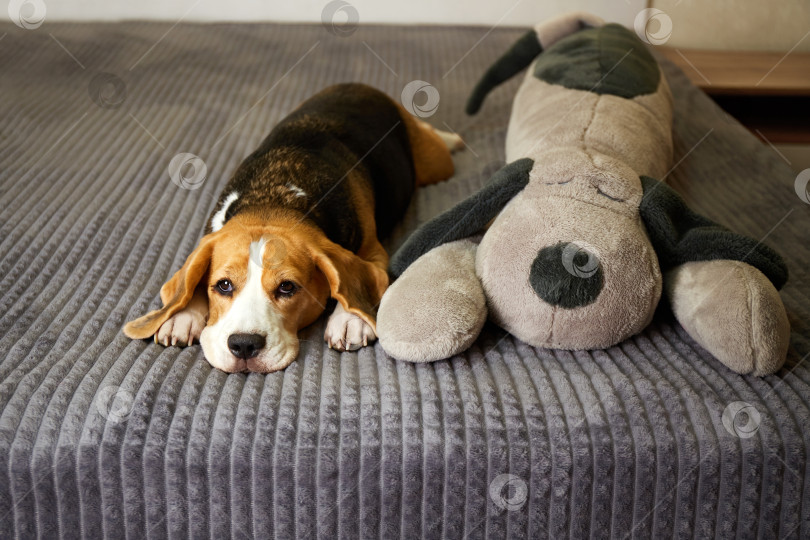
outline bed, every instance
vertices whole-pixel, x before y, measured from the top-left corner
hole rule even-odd
[[[456,156],[456,177],[421,190],[387,245],[394,250],[412,229],[474,191],[502,164],[506,125],[519,77],[493,93],[476,118],[463,115],[464,99],[481,72],[525,30],[514,28],[361,26],[348,36],[321,25],[123,23],[47,23],[35,31],[1,24],[0,173],[0,528],[2,537],[292,538],[685,537],[798,538],[810,536],[810,368],[810,206],[796,194],[796,174],[777,153],[728,116],[669,62],[663,64],[675,98],[675,165],[667,180],[696,210],[738,231],[765,241],[785,256],[791,277],[782,294],[793,327],[788,362],[778,374],[762,378],[735,375],[687,336],[664,304],[647,330],[610,349],[574,352],[534,349],[490,325],[466,354],[421,366],[391,360],[379,345],[341,354],[323,344],[323,319],[301,332],[301,355],[285,371],[269,374],[226,374],[208,366],[198,346],[183,349],[127,339],[120,331],[124,322],[159,306],[158,289],[192,250],[230,172],[297,103],[327,84],[362,80],[398,97],[409,81],[426,80],[439,89],[440,105],[428,122],[464,135],[469,148]],[[180,153],[193,153],[205,163],[205,175],[192,186],[173,183],[166,167]]]

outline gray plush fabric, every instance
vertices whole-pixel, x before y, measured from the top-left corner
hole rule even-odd
[[[525,29],[495,29],[476,47],[487,28],[361,27],[348,37],[336,36],[320,25],[46,24],[35,31],[0,24],[0,142],[0,535],[7,537],[316,537],[586,537],[807,537],[810,533],[810,428],[810,371],[802,360],[810,353],[810,207],[795,196],[794,175],[781,159],[713,105],[670,64],[663,64],[675,97],[675,167],[667,180],[696,210],[734,230],[766,241],[786,257],[791,277],[782,292],[793,331],[787,366],[767,378],[735,376],[690,339],[664,306],[648,330],[608,350],[572,353],[529,348],[490,325],[463,357],[421,365],[389,360],[378,346],[343,355],[324,347],[322,321],[301,333],[301,357],[281,373],[227,375],[208,366],[199,347],[178,349],[127,339],[120,330],[125,321],[159,306],[158,289],[193,248],[227,175],[281,117],[308,95],[330,83],[362,80],[396,96],[416,78],[436,85],[442,99],[431,123],[463,134],[470,148],[456,156],[457,178],[422,190],[389,245],[399,246],[408,231],[479,189],[503,161],[504,135],[519,77],[493,92],[476,118],[464,117],[463,104],[476,79]],[[207,163],[207,178],[197,190],[180,189],[166,173],[171,159],[180,152],[195,153]],[[99,72],[114,73],[123,83],[98,97]]]

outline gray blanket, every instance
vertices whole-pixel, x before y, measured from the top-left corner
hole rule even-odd
[[[440,90],[440,104],[431,124],[463,134],[470,148],[456,156],[457,176],[445,183],[422,189],[388,245],[394,249],[410,230],[480,187],[502,161],[505,131],[517,79],[494,92],[478,117],[465,117],[462,104],[477,77],[524,30],[512,29],[362,26],[348,37],[336,36],[320,25],[46,24],[35,31],[0,25],[0,359],[0,535],[23,537],[336,537],[658,537],[807,537],[810,533],[810,429],[810,310],[810,206],[797,197],[792,170],[775,152],[729,118],[670,64],[665,65],[676,101],[676,165],[667,179],[699,212],[775,247],[786,257],[792,277],[782,293],[794,329],[787,367],[765,379],[734,375],[695,344],[663,305],[646,331],[608,350],[565,352],[531,348],[491,326],[463,356],[423,366],[390,360],[378,345],[340,355],[322,342],[323,320],[301,332],[301,357],[282,373],[227,375],[208,366],[198,346],[182,349],[129,340],[120,331],[124,322],[159,306],[158,289],[191,251],[231,170],[296,103],[329,83],[363,80],[398,97],[408,81],[424,79]],[[175,154],[194,153],[206,163],[205,179],[186,190],[173,183],[166,169]]]

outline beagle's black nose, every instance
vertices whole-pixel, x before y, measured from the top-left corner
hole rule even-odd
[[[561,242],[553,246],[546,247],[540,250],[531,267],[529,279],[531,286],[539,297],[550,304],[569,309],[585,306],[595,301],[603,286],[603,273],[600,259],[594,249],[571,242],[567,243]]]
[[[228,347],[233,355],[246,360],[257,355],[261,349],[266,345],[265,337],[259,334],[233,334],[228,337]]]

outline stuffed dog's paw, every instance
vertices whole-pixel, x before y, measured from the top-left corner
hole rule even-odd
[[[481,283],[475,272],[475,256],[477,245],[469,240],[461,240],[437,247],[419,258],[389,287],[382,299],[377,318],[377,330],[382,347],[391,356],[397,359],[415,362],[425,362],[448,358],[468,348],[479,334],[487,317],[486,301]]]
[[[743,374],[766,375],[777,371],[785,361],[790,335],[790,328],[785,309],[777,291],[771,283],[759,270],[743,262],[728,260],[713,260],[681,264],[664,275],[664,287],[677,320],[697,342],[733,371]]]

